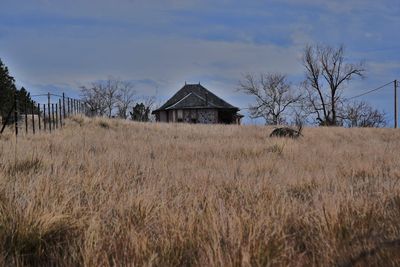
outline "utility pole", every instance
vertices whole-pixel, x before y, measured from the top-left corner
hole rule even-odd
[[[394,128],[398,128],[398,109],[397,92],[397,82],[399,81],[395,80],[394,83],[394,121],[395,119],[394,124]]]

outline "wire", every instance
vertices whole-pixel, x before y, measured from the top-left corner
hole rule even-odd
[[[31,97],[37,97],[50,96],[48,95],[52,96],[63,97],[62,95],[52,94],[41,94],[37,95],[31,95]]]
[[[395,81],[388,82],[388,83],[381,86],[368,91],[348,98],[345,98],[345,100],[350,100],[366,95],[379,90],[382,89],[387,86],[395,82],[397,82],[397,84],[400,84],[400,80],[393,80]],[[291,107],[303,108],[302,107],[302,106],[295,105],[291,105]],[[240,108],[240,110],[250,110],[250,108]]]
[[[48,94],[44,94],[40,95],[31,95],[31,97],[37,97],[48,96]]]
[[[81,100],[74,98],[69,97],[64,95],[65,96],[49,93],[45,94],[30,95],[30,97],[35,98],[40,97],[44,97],[53,96],[61,98],[65,97],[65,99],[66,103],[68,99],[72,102],[72,101],[76,101],[78,103],[82,103],[82,100]],[[48,103],[46,100],[46,103],[43,105],[47,105],[50,104],[50,105],[54,104],[54,105],[59,103],[57,102],[52,102]],[[42,103],[44,102],[35,100],[34,102],[36,102],[38,104],[44,104]]]
[[[393,81],[392,81],[388,83],[379,87],[368,91],[360,94],[358,95],[353,96],[349,98],[346,98],[346,100],[350,100],[366,95],[379,90],[382,89],[387,86],[393,83]]]

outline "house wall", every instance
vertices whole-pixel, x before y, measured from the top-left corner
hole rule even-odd
[[[198,118],[198,122],[201,123],[207,124],[218,123],[218,111],[213,109],[199,109],[198,111],[197,109]]]
[[[222,124],[240,124],[240,119],[241,119],[240,115],[238,115],[236,111],[232,110],[219,110],[218,113],[218,122]]]
[[[183,121],[189,123],[197,123],[198,121],[198,114],[197,110],[193,109],[186,109],[184,110],[183,111]]]
[[[241,124],[242,117],[240,117],[236,116],[235,121],[236,119],[236,124],[238,125],[242,125]]]
[[[218,123],[218,110],[214,109],[183,109],[181,110],[176,110],[160,111],[157,116],[157,120],[161,122],[176,122],[197,123],[210,124],[214,124]]]
[[[175,110],[174,112],[174,110],[170,110],[166,112],[168,112],[168,122],[176,122]]]
[[[160,111],[159,114],[159,121],[162,122],[168,122],[167,118],[167,114],[166,111]]]

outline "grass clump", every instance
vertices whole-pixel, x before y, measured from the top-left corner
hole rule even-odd
[[[2,244],[3,256],[3,264],[8,265],[37,266],[45,266],[58,265],[67,266],[71,264],[78,264],[82,261],[76,248],[75,244],[79,235],[79,227],[70,216],[54,214],[35,213],[32,209],[24,212],[16,209],[7,201],[3,198],[0,204],[0,239]]]
[[[108,129],[110,128],[110,124],[107,122],[102,120],[98,122],[98,124],[101,128]]]
[[[318,187],[318,186],[315,181],[310,181],[312,182],[306,182],[300,183],[290,186],[287,190],[288,195],[293,198],[303,201],[311,201],[314,193]]]
[[[35,173],[39,171],[43,166],[42,160],[40,158],[36,157],[31,157],[33,158],[24,159],[20,159],[15,162],[8,165],[7,172],[10,175],[21,174],[25,174],[31,172]]]
[[[85,121],[84,117],[80,116],[73,116],[69,118],[70,120],[71,121],[78,124],[79,126],[83,126]]]
[[[281,155],[283,154],[285,148],[285,144],[283,143],[277,143],[267,148],[267,152],[270,153],[276,154],[280,156]]]

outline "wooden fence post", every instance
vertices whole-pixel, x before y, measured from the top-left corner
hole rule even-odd
[[[58,129],[58,103],[55,103],[55,129]]]
[[[40,104],[39,102],[37,107],[38,109],[38,123],[39,131],[41,131],[41,115],[40,117],[41,113],[40,108]]]
[[[53,126],[53,130],[55,130],[55,125],[54,110],[54,105],[52,102],[51,106],[52,120]]]
[[[51,134],[52,127],[52,123],[51,108],[50,97],[50,93],[48,93],[48,114],[49,126],[49,130]]]
[[[47,127],[46,114],[46,104],[43,104],[43,118],[44,126],[44,130],[45,132]]]
[[[32,103],[31,107],[32,119],[32,131],[34,135],[35,133],[35,122],[34,115],[35,111],[34,113],[34,108],[35,106],[33,100]]]
[[[60,127],[61,129],[63,125],[62,122],[63,121],[62,114],[62,110],[61,99],[59,99],[59,115],[60,113],[59,117],[59,121]]]
[[[394,83],[394,128],[398,128],[398,107],[397,90],[397,80],[395,80]]]
[[[28,117],[27,102],[27,98],[25,97],[24,105],[25,119],[25,131],[27,135],[28,132]]]
[[[15,135],[18,136],[18,107],[19,109],[18,104],[18,100],[17,89],[15,89],[14,96],[14,119],[15,131]]]
[[[62,98],[63,105],[62,103],[63,109],[63,117],[65,120],[66,116],[65,101],[65,94],[63,91]]]

